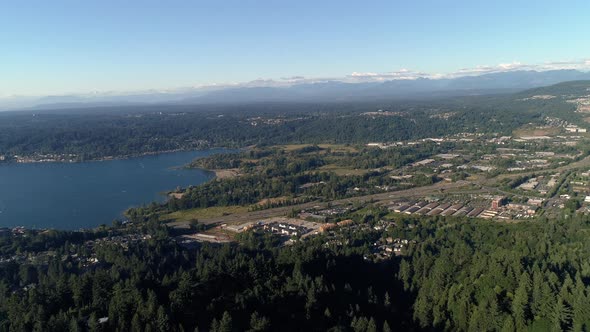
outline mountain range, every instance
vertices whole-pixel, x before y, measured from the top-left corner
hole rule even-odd
[[[521,70],[452,78],[431,78],[401,79],[378,82],[368,82],[352,83],[334,80],[307,83],[296,83],[289,85],[277,84],[273,81],[252,82],[242,85],[204,87],[206,88],[188,88],[164,91],[153,90],[133,93],[103,93],[34,97],[0,98],[0,110],[31,109],[48,109],[150,104],[210,104],[256,102],[292,102],[297,101],[314,102],[372,100],[435,98],[449,96],[481,95],[514,92],[537,87],[542,87],[567,81],[590,80],[590,73],[574,70],[527,71]]]

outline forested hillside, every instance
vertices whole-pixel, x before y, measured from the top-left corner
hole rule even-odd
[[[74,160],[83,160],[127,156],[160,151],[202,149],[212,147],[242,147],[252,145],[268,145],[292,143],[345,143],[362,144],[374,141],[387,142],[445,135],[463,132],[501,133],[507,134],[524,123],[543,121],[542,112],[523,112],[516,114],[512,108],[492,108],[484,102],[467,105],[462,101],[447,100],[442,108],[437,102],[413,102],[330,104],[255,104],[244,106],[211,107],[167,106],[140,108],[102,109],[55,112],[47,111],[36,113],[0,113],[0,155],[12,156],[16,155],[27,156],[54,154],[59,155],[75,155]]]
[[[324,105],[256,110],[191,112],[131,112],[124,114],[0,114],[0,154],[73,153],[87,159],[174,149],[258,145],[235,152],[201,159],[189,165],[234,174],[194,187],[176,189],[168,201],[129,209],[124,219],[91,230],[70,232],[0,228],[0,331],[422,331],[586,331],[590,329],[590,256],[588,204],[582,206],[586,193],[588,161],[583,119],[586,92],[559,87],[560,96],[537,90],[517,95],[447,100],[435,108],[429,103],[402,104],[386,109],[366,110],[366,105],[337,110]],[[307,233],[279,233],[249,212],[269,213],[267,217],[299,218],[297,224],[319,216]],[[547,158],[537,174],[506,172],[509,159],[525,154],[534,159]],[[524,207],[526,211],[485,221],[481,215],[456,214],[462,206],[473,203],[476,210]],[[559,144],[502,137],[525,127],[552,131]],[[527,194],[517,186],[543,176],[555,181],[544,196]],[[498,169],[485,171],[464,165],[482,166],[484,160]],[[215,222],[213,209],[231,222],[231,235],[223,218]],[[367,148],[368,141],[395,143]],[[560,116],[555,126],[547,125],[547,117]],[[432,136],[439,139],[394,142]],[[436,214],[430,214],[438,204],[445,206]],[[247,217],[251,227],[240,227]],[[395,213],[401,202],[409,205]],[[576,145],[561,145],[562,138]],[[549,161],[556,154],[568,154]]]
[[[195,249],[187,249],[168,240],[166,228],[153,220],[143,226],[144,232],[153,236],[149,241],[125,246],[116,245],[97,246],[97,263],[89,266],[75,261],[77,256],[85,251],[85,242],[102,234],[46,233],[17,238],[3,237],[0,244],[1,255],[50,251],[45,263],[3,264],[0,274],[0,330],[67,331],[89,330],[176,331],[209,330],[214,331],[314,330],[353,331],[425,330],[474,331],[490,330],[583,331],[590,327],[589,246],[586,240],[590,227],[588,218],[566,217],[559,221],[542,220],[532,223],[508,224],[452,218],[425,218],[395,217],[386,230],[349,231],[344,227],[334,238],[319,236],[292,246],[277,247],[273,236],[244,232],[237,245],[205,246]],[[384,237],[406,238],[413,243],[404,257],[376,262],[366,259],[370,243]],[[357,225],[376,223],[377,216],[357,220]],[[100,317],[109,317],[108,322],[97,323]]]
[[[405,289],[416,294],[412,316],[424,327],[434,327],[447,330],[478,331],[490,330],[517,331],[527,330],[536,331],[584,331],[590,328],[590,289],[589,283],[590,265],[587,260],[590,248],[586,240],[589,230],[586,217],[584,221],[567,219],[560,221],[539,220],[535,223],[508,225],[495,225],[487,223],[457,224],[433,230],[434,235],[423,241],[414,249],[410,257],[401,262],[398,278],[404,283]]]
[[[582,122],[583,115],[575,113],[576,105],[567,101],[587,94],[590,82],[578,81],[506,95],[461,97],[415,101],[328,103],[265,103],[240,105],[182,106],[177,105],[109,107],[71,110],[46,110],[35,113],[25,112],[0,113],[0,155],[73,154],[76,160],[99,159],[109,156],[117,157],[162,151],[200,149],[211,147],[241,147],[258,144],[313,143],[367,143],[373,141],[387,142],[470,132],[509,134],[521,125],[529,123],[542,123],[547,116],[558,117],[571,122]],[[538,98],[544,95],[555,95],[554,98]]]

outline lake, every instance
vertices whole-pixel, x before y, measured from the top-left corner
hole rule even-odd
[[[118,160],[72,163],[9,164],[0,166],[0,227],[23,226],[33,228],[45,228],[68,229],[91,228],[103,224],[110,225],[115,218],[122,218],[122,212],[128,208],[156,201],[163,202],[167,198],[161,193],[174,189],[179,186],[184,187],[201,184],[213,178],[214,174],[204,170],[179,168],[196,158],[226,151],[222,149],[168,153]]]

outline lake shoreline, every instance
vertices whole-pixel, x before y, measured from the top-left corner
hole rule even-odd
[[[166,194],[177,188],[197,186],[215,179],[215,172],[201,169],[189,169],[182,167],[195,159],[227,151],[221,148],[203,150],[145,154],[135,158],[123,158],[101,162],[88,161],[75,163],[9,163],[0,168],[0,226],[11,227],[22,226],[32,229],[57,229],[62,230],[91,229],[121,217],[124,210],[153,202],[164,203],[168,198]],[[34,210],[30,208],[29,201],[36,201]]]
[[[124,160],[141,157],[165,154],[184,152],[197,152],[215,150],[217,149],[222,150],[227,150],[230,148],[220,147],[208,147],[210,148],[196,149],[177,149],[157,151],[150,151],[141,153],[124,155],[116,156],[107,156],[99,158],[90,159],[84,160],[52,160],[26,161],[6,160],[0,163],[0,167],[3,165],[28,164],[73,164],[89,162],[99,162],[120,160]]]

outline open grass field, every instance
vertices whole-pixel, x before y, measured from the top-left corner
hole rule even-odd
[[[561,128],[551,127],[536,127],[527,126],[514,130],[513,136],[517,137],[530,136],[555,136],[561,132]]]
[[[339,152],[355,152],[359,150],[353,146],[338,144],[318,144],[319,147],[323,149],[331,149],[332,151]],[[286,151],[292,151],[300,149],[309,146],[313,146],[310,144],[292,144],[288,145],[282,145],[276,146],[283,149]]]
[[[267,198],[262,200],[257,203],[256,204],[261,206],[266,204],[273,203],[279,203],[285,201],[290,198],[287,196],[280,196],[282,197],[271,198]]]
[[[187,222],[196,219],[205,219],[221,217],[227,215],[242,213],[248,212],[248,207],[236,206],[229,206],[227,207],[218,207],[202,208],[179,211],[167,214],[160,216],[160,221],[166,221]]]
[[[239,176],[240,172],[239,169],[221,169],[219,170],[214,170],[215,174],[217,179],[226,179],[233,178]]]
[[[356,175],[362,175],[366,174],[369,170],[361,169],[355,169],[345,168],[340,166],[334,165],[327,165],[320,167],[319,170],[329,172],[333,172],[337,175],[339,176]]]

